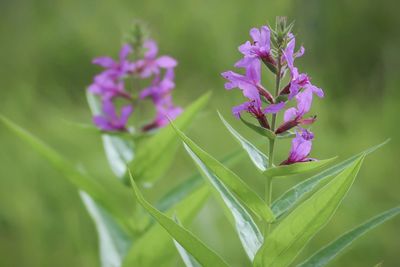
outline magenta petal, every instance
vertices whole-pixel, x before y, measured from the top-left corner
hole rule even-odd
[[[92,62],[94,64],[101,66],[105,68],[113,68],[116,64],[116,62],[110,57],[97,57],[99,58],[95,58]]]
[[[284,114],[284,122],[288,122],[294,120],[297,116],[297,112],[296,108],[292,107],[292,108],[287,109]]]
[[[120,123],[120,124],[124,125],[126,124],[128,120],[130,115],[131,115],[133,111],[133,107],[130,105],[128,105],[121,108],[121,110],[120,121],[119,119]]]
[[[248,111],[248,108],[250,103],[248,102],[241,104],[232,108],[232,112],[235,117],[240,118],[241,113],[245,111]]]
[[[107,119],[102,116],[94,116],[93,119],[93,123],[100,129],[104,131],[108,131],[113,130],[113,129],[107,120]]]
[[[268,107],[264,109],[264,113],[271,114],[275,114],[282,110],[285,106],[285,103],[283,102],[279,102],[281,103],[273,104],[269,105]]]
[[[163,68],[172,68],[176,66],[177,65],[177,61],[171,57],[169,56],[162,56],[157,59],[157,65]]]
[[[147,49],[146,53],[145,54],[145,58],[148,59],[154,59],[156,56],[158,52],[158,48],[156,42],[150,39],[145,41],[143,46]]]
[[[124,44],[121,49],[120,52],[119,57],[120,55],[120,60],[123,61],[127,58],[127,57],[132,51],[132,49],[130,45],[128,44]]]

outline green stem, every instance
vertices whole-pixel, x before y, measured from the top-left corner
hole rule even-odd
[[[267,177],[265,187],[265,199],[266,203],[270,208],[272,201],[272,177]],[[279,51],[277,58],[277,69],[275,89],[275,93],[274,97],[276,98],[278,96],[280,85],[281,75],[280,77],[281,69],[281,54]],[[274,158],[275,140],[270,139],[269,142],[269,151],[268,155],[269,159],[269,167],[273,167]],[[271,125],[271,130],[275,132],[276,124],[276,114],[272,114]],[[271,228],[271,224],[267,224],[265,225],[264,234],[265,234],[269,233]]]

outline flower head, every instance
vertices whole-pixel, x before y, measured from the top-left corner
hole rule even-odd
[[[299,162],[304,162],[314,160],[308,157],[311,151],[312,147],[312,143],[311,141],[314,137],[313,133],[311,131],[304,129],[299,128],[301,130],[296,132],[296,137],[292,140],[292,144],[291,149],[289,155],[287,159],[280,164],[283,165],[287,165]]]

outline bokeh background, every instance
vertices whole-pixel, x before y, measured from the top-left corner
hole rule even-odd
[[[95,176],[111,175],[97,135],[72,125],[68,121],[90,123],[90,115],[85,99],[85,88],[99,69],[90,63],[92,58],[99,55],[116,55],[121,43],[121,37],[132,19],[140,19],[147,22],[153,37],[159,42],[161,51],[178,58],[176,102],[185,106],[206,91],[213,90],[213,97],[208,110],[199,116],[190,131],[190,136],[215,156],[221,157],[238,146],[217,118],[215,110],[219,109],[237,128],[242,125],[229,115],[231,106],[243,101],[238,91],[225,92],[219,72],[232,68],[233,63],[240,57],[236,47],[248,38],[248,29],[274,21],[276,15],[286,15],[296,21],[295,31],[306,48],[306,55],[297,62],[327,94],[323,101],[315,100],[314,113],[318,114],[319,120],[312,128],[316,134],[313,157],[326,158],[337,155],[343,158],[391,137],[391,143],[368,157],[352,190],[331,222],[309,245],[302,255],[304,257],[339,234],[373,215],[398,204],[400,179],[397,171],[400,145],[399,106],[400,17],[398,16],[399,2],[395,0],[370,1],[354,0],[321,1],[315,0],[280,1],[184,0],[154,1],[51,0],[2,0],[0,4],[0,112],[39,136],[69,158],[86,166]],[[0,133],[0,266],[59,266],[98,266],[97,241],[94,227],[83,206],[75,189],[44,161],[1,126]],[[330,266],[372,266],[383,261],[385,266],[400,266],[399,218],[389,222],[360,240]],[[196,232],[234,266],[245,266],[246,260],[233,229],[228,227],[220,209],[211,201],[195,221]],[[154,189],[161,194],[163,187],[171,187],[194,171],[195,166],[181,148],[173,168]],[[260,177],[251,173],[251,163],[246,159],[234,168],[256,188],[260,188]],[[277,194],[297,181],[287,180],[275,187]],[[242,127],[244,135],[254,141],[259,138]],[[279,157],[285,157],[289,145],[283,145]]]

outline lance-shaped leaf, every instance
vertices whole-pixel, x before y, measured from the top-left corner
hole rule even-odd
[[[134,190],[135,195],[138,201],[149,213],[170,235],[174,239],[194,257],[198,262],[204,266],[215,266],[228,267],[224,260],[212,250],[203,243],[189,231],[178,224],[173,220],[164,214],[160,212],[149,203],[145,200],[136,184],[131,175],[131,180],[132,186]]]
[[[218,112],[218,114],[221,120],[225,126],[232,135],[239,143],[242,147],[247,153],[254,164],[260,171],[265,171],[268,167],[268,157],[265,155],[254,146],[251,142],[246,139],[241,135],[224,119],[222,115]]]
[[[180,201],[184,198],[190,193],[199,187],[203,184],[202,176],[197,172],[191,176],[165,194],[157,203],[156,206],[160,211],[165,211]],[[238,149],[229,154],[222,158],[221,162],[226,166],[230,166],[234,164],[239,160],[244,157],[243,149]]]
[[[389,210],[378,215],[344,234],[337,239],[321,249],[305,261],[298,265],[298,267],[320,267],[325,266],[332,260],[348,247],[356,240],[362,236],[369,231],[372,230],[400,213],[400,207],[396,207]]]
[[[134,155],[133,144],[132,140],[128,138],[121,135],[115,135],[106,133],[102,133],[102,137],[104,150],[111,169],[118,178],[122,179],[126,172],[127,164],[133,160]],[[101,108],[101,104],[100,99],[91,93],[87,93],[87,99],[88,103],[93,115],[98,115],[102,114]]]
[[[155,223],[141,236],[135,240],[126,257],[123,265],[124,267],[139,266],[168,266],[167,262],[177,253],[170,236],[163,227],[156,223]],[[178,203],[169,209],[166,213],[170,216],[174,215],[179,216],[180,220],[186,225],[190,223],[206,201],[209,195],[208,187],[203,184],[203,185],[196,189],[190,193]]]
[[[276,267],[284,267],[289,266],[294,259],[308,242],[330,219],[353,183],[356,176],[361,166],[364,156],[360,156],[358,160],[348,167],[308,199],[301,204],[286,217],[276,227],[265,239],[264,243],[257,254],[254,261],[254,266],[259,267],[263,266]]]
[[[186,267],[201,267],[201,266],[193,256],[188,253],[174,238],[174,244],[178,251]],[[174,220],[177,224],[181,225],[180,221],[175,216]]]
[[[230,222],[234,224],[240,240],[245,251],[251,261],[253,261],[255,255],[263,242],[263,237],[256,224],[253,220],[251,216],[247,211],[235,197],[221,182],[206,166],[186,144],[185,148],[196,164],[196,165],[207,181],[218,199],[222,200],[227,215]]]
[[[240,120],[250,129],[263,136],[269,138],[267,139],[273,140],[278,137],[276,135],[276,134],[270,130],[257,125],[251,123],[247,121],[241,117],[240,116]]]
[[[239,198],[245,206],[246,206],[255,213],[256,216],[263,219],[268,222],[274,221],[274,216],[271,210],[265,202],[238,176],[232,171],[222,164],[217,160],[213,157],[207,153],[198,146],[182,132],[172,123],[171,124],[174,128],[176,132],[182,140],[193,152],[213,174],[221,180],[223,184]]]
[[[336,157],[324,160],[322,160],[296,163],[288,165],[282,165],[274,167],[268,168],[263,174],[268,177],[284,177],[301,174],[309,172],[318,170],[330,163],[336,159]]]
[[[328,179],[334,175],[336,175],[344,169],[355,162],[363,154],[367,155],[389,142],[389,139],[384,142],[380,144],[370,148],[335,165],[317,174],[312,177],[301,182],[290,189],[277,199],[276,199],[272,205],[272,209],[275,215],[278,217],[282,215],[291,208],[302,199],[304,195],[312,191],[318,185],[321,180]]]
[[[81,191],[80,193],[82,200],[95,224],[97,229],[99,241],[99,249],[101,265],[103,267],[118,267],[122,266],[122,262],[125,256],[127,251],[131,244],[130,238],[124,231],[115,221],[112,216],[99,205],[86,193]]]
[[[178,142],[172,128],[168,126],[159,131],[140,146],[137,150],[138,152],[135,158],[129,165],[133,175],[141,182],[153,182],[161,176],[169,167],[174,158],[174,155],[178,147]],[[201,97],[188,107],[175,121],[177,126],[186,129],[193,120],[194,118],[205,105],[210,97],[210,92]],[[125,175],[126,179],[129,179],[127,173]]]
[[[124,194],[124,189],[121,189],[122,185],[116,181],[109,181],[107,189],[96,180],[80,171],[67,160],[65,159],[59,154],[40,140],[25,130],[4,117],[0,115],[0,119],[4,125],[29,145],[38,153],[42,156],[70,182],[79,189],[86,192],[88,194],[98,203],[116,217],[118,221],[128,229],[130,229],[131,223],[128,218],[131,216],[131,211],[124,208],[126,203],[133,200],[131,196]],[[110,193],[110,190],[118,190],[121,194],[115,194]]]

